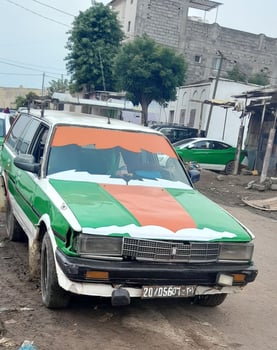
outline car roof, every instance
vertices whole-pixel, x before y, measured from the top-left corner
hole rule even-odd
[[[6,119],[10,117],[10,114],[8,113],[0,112],[0,119]]]
[[[111,118],[89,114],[80,113],[74,112],[63,111],[49,110],[44,110],[43,116],[41,116],[41,110],[36,109],[34,110],[26,111],[22,111],[21,114],[28,113],[39,118],[43,121],[44,120],[53,126],[58,125],[74,125],[95,127],[121,130],[142,132],[163,135],[162,133],[153,129],[140,125]]]

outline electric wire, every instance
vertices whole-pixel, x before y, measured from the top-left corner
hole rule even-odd
[[[40,17],[53,22],[59,24],[68,28],[71,28],[71,26],[58,21],[46,16],[40,14],[19,4],[11,0],[5,0],[8,2],[29,12],[30,12]]]
[[[41,69],[28,67],[20,64],[11,63],[3,61],[0,58],[0,63],[12,66],[19,68],[21,68],[27,70],[42,72],[54,75],[58,75],[58,73],[56,72],[52,72]],[[63,73],[59,74],[61,75],[65,74]]]
[[[61,74],[60,72],[62,69],[58,68],[59,69],[52,67],[48,67],[40,65],[25,63],[27,62],[22,62],[10,59],[8,59],[4,57],[0,57],[0,61],[4,61],[8,63],[18,64],[21,65],[35,67],[40,69],[41,70],[47,69],[48,70],[58,70],[59,72],[57,73]],[[56,72],[55,74],[57,74]],[[63,74],[65,73],[61,73]]]
[[[74,15],[65,11],[59,9],[50,5],[49,5],[37,0],[32,0],[32,1],[37,3],[41,5],[49,8],[64,14],[72,17],[76,17]]]

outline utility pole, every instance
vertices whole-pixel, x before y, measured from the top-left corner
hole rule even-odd
[[[42,82],[41,95],[43,99],[44,93],[44,86],[45,76],[45,72],[43,72]]]
[[[45,109],[44,100],[44,86],[45,76],[45,72],[43,72],[42,84],[41,99],[41,117],[44,117],[44,107]]]
[[[219,50],[218,49],[217,54],[221,56],[220,57],[219,67],[217,73],[214,88],[212,97],[212,101],[215,98],[217,90],[219,78],[220,78],[221,68],[222,70],[222,65],[223,61],[225,58],[221,51]],[[209,112],[207,120],[206,129],[206,135],[207,137],[208,133],[211,117],[213,108],[213,103],[211,103],[210,106]]]
[[[267,146],[266,151],[264,158],[262,170],[260,179],[260,183],[262,183],[266,180],[267,174],[269,167],[270,163],[270,159],[274,145],[275,133],[276,133],[277,113],[277,108],[274,113],[274,121],[271,129],[270,130]]]

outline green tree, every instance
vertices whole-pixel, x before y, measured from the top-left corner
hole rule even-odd
[[[127,92],[127,96],[136,106],[140,103],[142,110],[142,124],[147,126],[148,120],[148,108],[150,103],[154,100],[160,103],[167,101],[176,99],[176,87],[183,84],[187,67],[183,56],[176,54],[172,49],[159,45],[152,39],[145,35],[144,36],[135,38],[133,41],[124,45],[117,57],[115,65],[115,73],[118,78],[119,88]]]
[[[233,69],[227,72],[227,78],[236,82],[245,82],[247,81],[247,77],[246,74],[240,71],[237,65],[233,67]]]
[[[251,76],[248,80],[248,82],[253,84],[265,86],[265,85],[269,85],[270,82],[268,76],[268,72],[262,71],[259,72]]]
[[[21,96],[17,96],[15,100],[16,109],[20,108],[21,107],[25,107],[27,106],[26,101],[26,97]]]
[[[15,100],[16,108],[18,109],[20,107],[27,107],[31,106],[32,103],[36,100],[40,98],[38,95],[33,92],[29,92],[24,96],[17,96]]]
[[[68,90],[69,90],[69,83],[67,79],[60,79],[56,80],[52,80],[50,83],[49,81],[49,87],[47,89],[48,94],[51,95],[55,92],[64,92]]]
[[[101,3],[97,3],[85,11],[80,13],[74,20],[72,29],[68,32],[69,36],[66,47],[69,52],[65,59],[67,62],[67,71],[72,74],[72,87],[74,91],[81,91],[92,92],[96,90],[114,90],[115,86],[115,80],[113,74],[113,69],[114,59],[119,49],[120,44],[123,38],[123,33],[115,13],[109,7]]]

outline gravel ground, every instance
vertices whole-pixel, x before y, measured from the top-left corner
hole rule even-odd
[[[253,200],[260,199],[267,199],[275,197],[277,201],[277,191],[269,190],[260,191],[248,185],[252,183],[259,184],[259,176],[251,175],[226,175],[202,169],[199,182],[195,184],[195,188],[212,200],[221,205],[235,206],[244,207],[257,214],[265,216],[277,220],[277,211],[273,211],[256,209],[244,203],[243,199]]]

